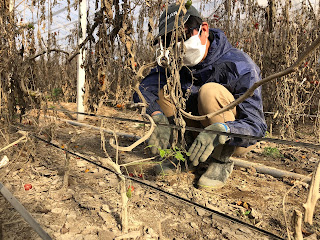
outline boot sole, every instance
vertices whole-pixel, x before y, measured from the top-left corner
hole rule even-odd
[[[202,190],[208,192],[212,192],[218,189],[220,189],[226,185],[223,183],[220,184],[222,185],[210,186],[204,185],[200,185],[198,184],[197,186],[199,190]]]

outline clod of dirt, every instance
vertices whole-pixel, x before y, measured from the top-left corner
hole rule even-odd
[[[62,234],[66,234],[65,233],[69,232],[69,229],[65,227],[65,224],[60,230],[61,235]]]
[[[134,232],[130,232],[126,234],[124,234],[115,238],[115,240],[130,239],[135,239],[141,236],[141,232],[139,231],[132,231]]]
[[[51,210],[52,213],[57,214],[61,214],[63,210],[61,209],[63,208],[55,208]]]
[[[201,208],[197,207],[195,209],[198,215],[200,216],[204,216],[207,212],[207,211]]]
[[[108,205],[104,204],[105,205],[102,205],[101,209],[106,212],[109,213],[111,212],[110,207]]]
[[[190,222],[190,226],[195,229],[198,229],[199,228],[197,224],[194,222]]]
[[[256,172],[256,168],[252,167],[248,167],[250,168],[247,168],[247,172],[252,175],[256,174],[257,170]]]
[[[110,231],[102,230],[103,231],[99,231],[98,234],[98,239],[101,240],[113,240],[115,237],[114,233]]]

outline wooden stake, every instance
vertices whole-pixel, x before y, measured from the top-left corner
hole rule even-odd
[[[317,168],[312,177],[310,186],[307,200],[305,204],[303,204],[303,206],[305,209],[305,216],[304,221],[312,225],[313,219],[314,210],[318,199],[320,198],[319,190],[320,180],[320,163],[319,161]]]
[[[294,222],[294,239],[297,240],[303,240],[302,229],[302,213],[298,210],[294,210],[293,220]]]

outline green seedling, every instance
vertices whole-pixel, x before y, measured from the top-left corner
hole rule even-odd
[[[252,211],[248,210],[244,212],[244,216],[245,214],[246,216],[250,214],[251,212]]]
[[[278,148],[270,147],[265,147],[262,154],[265,156],[274,158],[278,158],[282,157],[282,155],[279,150]]]
[[[177,160],[181,161],[185,161],[185,159],[184,155],[189,156],[190,156],[190,153],[187,152],[183,149],[178,148],[180,147],[175,147],[168,149],[161,149],[160,147],[158,148],[160,157],[164,159],[169,159],[175,158]],[[150,145],[146,147],[154,147],[154,145]]]
[[[160,165],[162,171],[161,171],[163,176],[166,175],[162,167],[162,163],[167,160],[171,161],[175,167],[177,167],[176,163],[173,163],[175,161],[176,160],[180,162],[181,161],[185,162],[185,156],[190,156],[191,154],[185,150],[178,147],[174,147],[169,149],[164,149],[158,148],[159,152],[159,154],[162,159],[158,164]],[[146,147],[154,147],[154,145],[150,145]]]

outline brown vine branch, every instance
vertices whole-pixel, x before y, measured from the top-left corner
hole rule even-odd
[[[51,49],[43,51],[42,52],[37,54],[34,56],[30,57],[27,59],[28,61],[33,60],[38,57],[47,53],[54,52],[63,53],[67,55],[69,55],[69,53],[63,50],[57,49]]]
[[[224,112],[232,109],[249,97],[253,95],[255,89],[256,89],[260,86],[277,78],[279,78],[289,74],[295,72],[308,55],[314,50],[319,47],[320,43],[320,37],[318,37],[301,55],[298,59],[293,65],[282,71],[274,74],[263,79],[257,82],[250,88],[241,96],[237,99],[228,105],[221,109],[215,112],[200,116],[193,116],[192,114],[188,113],[181,109],[179,109],[183,116],[190,119],[195,120],[202,121],[200,120],[210,119],[210,118],[218,115]]]
[[[291,240],[291,233],[289,229],[288,224],[286,213],[286,209],[285,202],[286,204],[286,199],[288,195],[298,184],[300,185],[306,182],[310,182],[311,181],[309,175],[307,176],[305,176],[301,175],[301,177],[297,178],[301,181],[295,181],[293,186],[285,193],[282,202],[283,209],[283,214],[285,222],[287,233],[288,240]],[[299,220],[294,220],[294,224],[295,230],[296,232],[297,230],[297,228],[295,222]],[[292,176],[288,175],[286,176],[290,176],[290,177]],[[303,176],[303,178],[301,178],[302,176]],[[299,223],[297,222],[297,223],[298,225]],[[301,227],[301,224],[300,225]]]
[[[19,85],[21,90],[24,94],[29,96],[38,98],[44,95],[42,94],[44,93],[38,92],[40,91],[35,91],[28,89],[26,85],[24,80],[24,76],[20,78],[20,80]],[[24,74],[26,73],[26,69],[24,69]]]
[[[303,206],[305,209],[305,216],[304,221],[312,225],[313,221],[313,217],[315,208],[317,201],[320,197],[319,191],[320,181],[320,162],[319,162],[316,170],[314,171],[311,182],[308,195],[307,200],[305,204],[303,204]]]
[[[146,108],[148,105],[148,104],[141,92],[139,88],[140,84],[140,80],[144,78],[143,72],[147,69],[149,68],[153,68],[157,66],[157,62],[155,61],[148,64],[141,66],[141,67],[138,71],[136,75],[136,83],[134,87],[133,88],[138,95],[140,99],[141,100],[143,105],[142,106],[141,114],[144,115],[146,114]]]
[[[114,148],[119,150],[120,151],[130,151],[140,144],[148,139],[151,135],[152,134],[155,127],[155,124],[153,120],[150,115],[146,114],[144,115],[150,120],[151,126],[149,131],[141,138],[131,145],[127,147],[123,147],[115,145],[114,143],[114,139],[112,137],[109,141],[110,145]]]
[[[82,47],[88,42],[91,37],[92,36],[87,36],[84,41],[79,44],[75,52],[68,58],[68,62],[71,62],[73,59],[75,57],[79,54]]]
[[[21,141],[26,141],[27,139],[27,137],[28,133],[24,131],[19,131],[19,133],[23,135],[23,136],[16,141],[15,141],[12,143],[1,149],[0,148],[0,152],[1,152],[11,147],[11,146],[15,146],[14,145],[19,143]]]
[[[148,68],[153,68],[157,66],[157,62],[155,61],[152,62],[147,64],[140,67],[139,71],[137,72],[136,77],[138,82],[145,77],[143,74],[144,71]]]
[[[122,231],[126,233],[128,230],[128,198],[126,194],[126,184],[125,179],[122,175],[122,173],[119,165],[112,161],[112,159],[108,158],[100,158],[99,156],[99,160],[104,164],[111,167],[114,171],[118,173],[117,177],[120,179],[120,193],[122,201],[122,212],[121,217],[122,227]]]
[[[92,35],[97,26],[101,24],[103,21],[103,12],[105,8],[101,8],[98,12],[95,13],[94,23],[90,29],[89,29],[87,37],[78,45],[74,53],[68,58],[68,62],[69,62],[80,53],[81,48],[91,39],[93,39],[93,37]]]
[[[97,12],[96,13],[94,21],[94,23],[87,33],[88,34],[84,41],[80,43],[74,52],[69,58],[68,60],[69,62],[80,53],[81,48],[91,39],[94,39],[92,35],[97,26],[98,26],[102,23],[103,23],[104,18],[103,15],[103,11],[107,8],[103,7]],[[116,15],[113,21],[111,21],[115,24],[114,27],[109,35],[106,36],[109,37],[111,42],[114,42],[114,39],[120,30],[122,25],[124,16],[116,6]],[[114,5],[117,6],[116,2]]]

